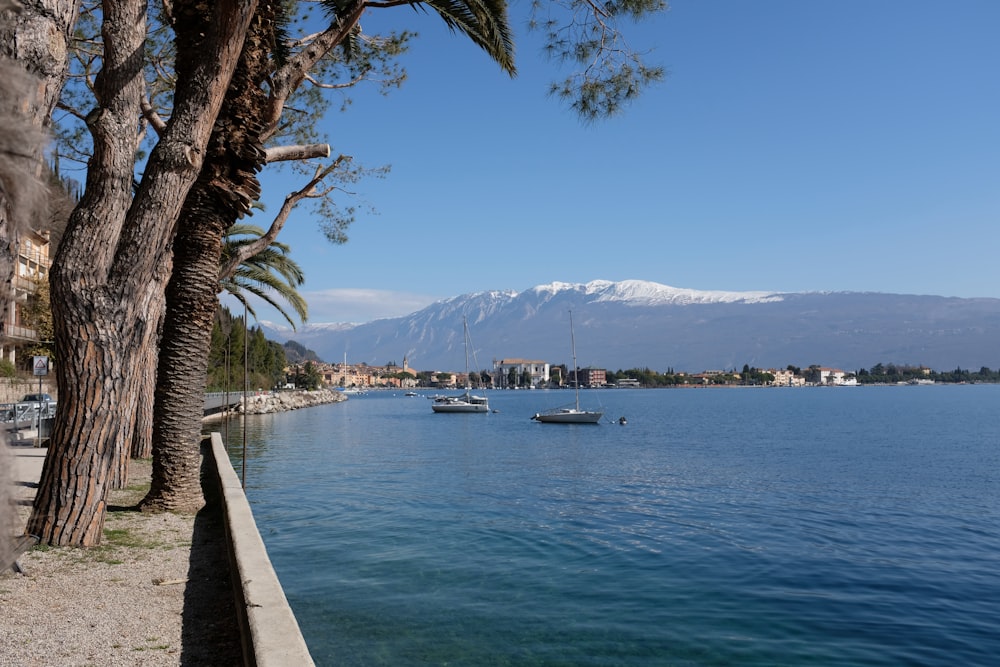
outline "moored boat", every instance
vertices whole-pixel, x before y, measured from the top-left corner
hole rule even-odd
[[[598,423],[603,416],[603,412],[583,410],[573,407],[567,407],[547,411],[543,413],[536,413],[531,419],[544,423],[572,423],[587,424]]]
[[[488,399],[483,396],[477,396],[468,391],[460,395],[454,396],[445,396],[436,398],[432,404],[432,411],[440,413],[483,413],[489,411]]]
[[[479,396],[472,394],[472,388],[469,379],[469,348],[470,336],[467,321],[463,316],[463,325],[465,348],[466,385],[464,393],[459,395],[436,397],[431,405],[434,413],[488,413],[489,409],[488,399],[484,396]]]
[[[579,374],[577,364],[575,345],[575,336],[573,326],[572,311],[570,311],[571,344],[574,368],[575,405],[571,407],[561,407],[538,413],[532,416],[533,420],[543,423],[584,424],[597,424],[603,416],[603,411],[595,410],[584,410],[580,408],[579,391]]]

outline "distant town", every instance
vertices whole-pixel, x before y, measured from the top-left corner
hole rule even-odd
[[[578,382],[581,388],[631,388],[725,386],[801,387],[810,386],[830,386],[847,387],[879,384],[1000,383],[1000,372],[983,367],[976,371],[958,368],[943,373],[923,366],[902,366],[891,364],[878,364],[870,369],[846,370],[816,365],[803,368],[790,365],[783,369],[772,368],[760,369],[746,365],[740,370],[707,370],[696,373],[679,372],[669,369],[661,373],[647,368],[612,371],[600,368],[580,368],[577,373],[561,364],[553,365],[544,361],[515,358],[493,360],[492,369],[467,374],[448,371],[423,371],[411,369],[405,356],[401,367],[392,361],[385,366],[307,361],[286,366],[286,388],[317,386],[363,390],[379,388],[413,389],[418,388],[450,389],[467,386],[498,389],[530,389],[572,387]]]

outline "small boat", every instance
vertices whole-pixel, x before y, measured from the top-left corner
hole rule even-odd
[[[581,410],[579,396],[579,378],[575,348],[575,337],[573,328],[572,311],[570,311],[571,341],[574,369],[575,405],[571,407],[563,407],[535,414],[531,419],[544,423],[583,424],[597,424],[603,416],[603,411]]]
[[[578,408],[570,407],[564,407],[535,414],[531,419],[544,423],[583,424],[594,424],[599,422],[603,415],[603,412],[582,410]]]
[[[405,392],[404,396],[409,397],[414,397],[418,396],[418,393],[413,391],[409,391]]]
[[[483,396],[474,395],[469,380],[469,347],[470,337],[467,322],[463,317],[463,324],[465,344],[466,385],[464,393],[456,396],[444,396],[436,397],[431,405],[434,413],[489,413],[488,399]]]
[[[488,400],[486,397],[474,395],[468,391],[460,395],[439,397],[432,404],[432,410],[437,413],[484,413],[489,412]]]

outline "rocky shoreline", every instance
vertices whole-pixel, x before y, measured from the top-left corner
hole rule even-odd
[[[316,391],[297,390],[293,391],[259,392],[247,396],[245,406],[242,397],[237,412],[245,414],[266,414],[316,406],[317,405],[340,402],[348,399],[341,391],[326,389],[314,390]]]

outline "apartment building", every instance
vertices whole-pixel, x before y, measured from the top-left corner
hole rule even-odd
[[[22,235],[17,245],[17,255],[13,278],[9,286],[8,304],[0,322],[0,358],[5,359],[17,366],[19,350],[26,346],[36,344],[39,340],[38,332],[29,326],[24,317],[24,310],[29,297],[36,291],[39,280],[47,280],[50,267],[49,247],[49,233],[28,231]]]
[[[603,387],[607,381],[606,370],[587,367],[579,369],[575,376],[573,371],[568,371],[570,385],[579,377],[579,387]]]
[[[550,377],[550,365],[543,361],[518,358],[506,358],[493,361],[493,373],[495,385],[501,388],[508,388],[508,381],[512,368],[515,372],[519,382],[526,372],[530,377],[530,386],[535,387],[548,384]]]

